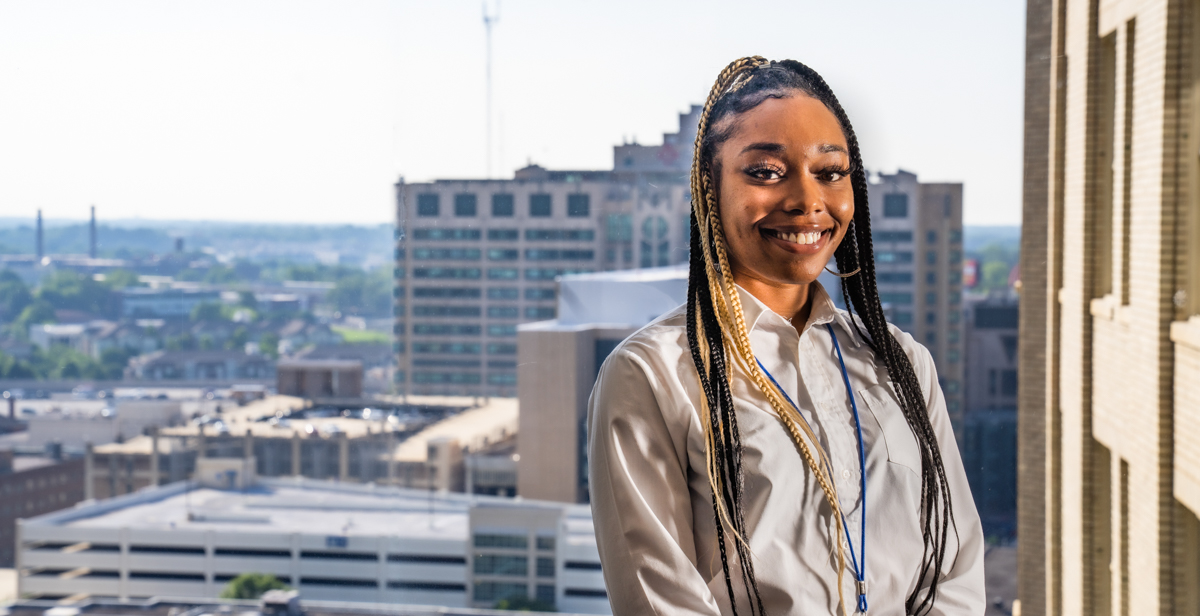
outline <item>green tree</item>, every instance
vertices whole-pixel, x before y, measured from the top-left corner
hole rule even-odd
[[[118,290],[130,287],[145,286],[140,283],[138,274],[129,270],[119,269],[115,269],[106,273],[104,283],[112,289]]]
[[[115,380],[123,377],[125,369],[129,363],[129,359],[136,355],[135,351],[131,349],[123,347],[111,347],[101,352],[100,364],[106,378]]]
[[[103,316],[115,316],[117,309],[116,297],[109,286],[90,277],[72,271],[60,270],[47,277],[37,291],[36,298],[47,302],[56,309],[77,310]]]
[[[554,606],[545,602],[530,598],[518,596],[502,599],[495,604],[494,609],[503,610],[531,612],[557,612]]]
[[[982,267],[980,285],[981,289],[987,291],[1002,290],[1007,288],[1011,266],[1005,262],[1001,261],[991,261],[983,264]]]
[[[240,326],[235,329],[230,338],[226,341],[225,345],[226,349],[233,350],[240,350],[244,349],[249,337],[247,329],[242,326]]]
[[[247,308],[258,311],[258,303],[254,293],[250,291],[240,291],[238,294],[239,298],[238,305]]]
[[[258,345],[260,352],[264,355],[273,358],[278,358],[278,347],[280,340],[279,335],[273,332],[267,332],[261,336]]]
[[[222,304],[214,302],[203,302],[195,306],[192,310],[190,316],[191,321],[196,322],[209,322],[226,320]]]
[[[33,296],[28,287],[19,276],[10,270],[0,270],[0,321],[12,321],[33,301]]]
[[[210,268],[203,277],[203,281],[212,284],[224,284],[236,282],[239,280],[236,272],[231,268],[221,264],[216,264]]]
[[[289,586],[271,574],[251,573],[244,573],[232,579],[220,594],[220,598],[229,599],[259,599],[266,592],[270,590],[290,590]]]
[[[23,335],[27,332],[29,326],[37,324],[48,323],[53,323],[56,319],[54,309],[49,303],[43,300],[35,300],[24,308],[13,324],[16,329]]]

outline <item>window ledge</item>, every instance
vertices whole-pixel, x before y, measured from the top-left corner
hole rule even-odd
[[[1193,316],[1186,321],[1178,321],[1171,324],[1170,331],[1170,339],[1177,344],[1187,346],[1200,351],[1200,315],[1197,316]]]
[[[1117,299],[1114,295],[1110,294],[1090,301],[1090,313],[1093,317],[1111,321],[1115,319],[1119,304]]]

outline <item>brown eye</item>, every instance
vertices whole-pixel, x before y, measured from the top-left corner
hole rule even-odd
[[[751,167],[745,170],[746,174],[755,179],[762,180],[776,180],[782,178],[782,170],[776,167],[768,165],[761,165]]]

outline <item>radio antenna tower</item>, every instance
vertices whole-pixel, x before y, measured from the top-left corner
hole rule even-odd
[[[497,0],[494,13],[489,14],[487,0],[483,3],[483,19],[486,35],[486,87],[485,95],[486,101],[486,175],[487,179],[492,179],[492,162],[493,148],[492,139],[493,135],[492,124],[493,115],[492,102],[492,28],[499,20],[500,7],[499,0]]]

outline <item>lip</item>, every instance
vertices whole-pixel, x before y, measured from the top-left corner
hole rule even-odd
[[[779,248],[789,253],[799,255],[812,255],[817,254],[824,250],[833,234],[833,228],[820,229],[806,228],[789,229],[764,229],[760,231],[760,235]],[[820,239],[811,244],[797,244],[777,237],[768,231],[784,233],[795,233],[821,231]]]

